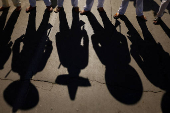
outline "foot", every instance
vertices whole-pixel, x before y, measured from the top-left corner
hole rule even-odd
[[[155,23],[155,25],[160,23],[161,19],[161,17],[156,17],[153,22],[154,25]]]
[[[88,15],[86,14],[90,12],[91,11],[86,11],[84,10],[80,12],[80,15]]]
[[[147,18],[143,15],[141,16],[136,16],[139,18],[145,21],[147,21]]]
[[[17,12],[21,11],[21,6],[19,6],[15,9]]]
[[[73,7],[73,11],[77,13],[81,12],[80,11],[79,7]]]
[[[48,11],[50,12],[54,11],[53,10],[52,6],[46,6]]]
[[[97,10],[100,12],[104,12],[104,8],[103,7],[99,7]]]
[[[63,8],[64,7],[58,7],[54,9],[55,14],[56,13],[60,12]]]
[[[31,6],[27,8],[26,7],[26,12],[29,12],[35,9],[37,7],[33,7]]]
[[[112,17],[115,19],[117,19],[123,16],[124,15],[122,15],[118,13],[117,13]]]
[[[0,7],[0,11],[2,11],[10,7]]]

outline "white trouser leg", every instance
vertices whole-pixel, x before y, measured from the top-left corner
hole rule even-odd
[[[103,7],[104,1],[105,0],[98,0],[98,4],[97,8]]]
[[[12,0],[14,5],[14,6],[19,7],[17,6],[21,6],[21,4],[20,0]]]
[[[74,7],[78,7],[78,0],[71,0],[73,8]]]
[[[63,7],[63,4],[64,0],[57,0],[58,7]]]
[[[37,6],[36,5],[36,0],[29,0],[30,5],[33,7]]]
[[[122,15],[125,14],[129,1],[130,0],[122,0],[122,3],[120,7],[119,8],[118,13]]]
[[[45,5],[47,6],[51,6],[51,0],[44,0]]]
[[[8,0],[2,0],[2,7],[9,7],[9,3]]]
[[[162,17],[164,12],[168,5],[170,1],[170,0],[162,0],[162,2],[160,6],[159,10],[157,14],[157,17]]]
[[[95,0],[86,0],[86,6],[84,6],[84,10],[86,11],[90,11],[93,5],[94,1]]]
[[[143,0],[136,0],[136,15],[138,16],[142,16],[143,14]]]

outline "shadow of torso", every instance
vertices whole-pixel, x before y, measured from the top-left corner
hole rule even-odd
[[[81,30],[81,26],[85,24],[84,23],[84,22],[79,20],[79,14],[74,12],[72,12],[73,14],[73,19],[71,29],[69,29],[69,28],[64,10],[63,10],[59,12],[60,26],[60,32],[56,34],[56,43],[60,61],[63,66],[67,68],[68,72],[68,74],[64,75],[59,75],[56,80],[56,84],[57,83],[61,85],[67,85],[69,91],[70,99],[73,100],[75,99],[76,94],[78,86],[81,86],[86,87],[91,86],[91,85],[88,79],[81,77],[79,77],[80,71],[85,68],[88,64],[89,39],[88,38],[87,33],[83,26],[83,30]]]

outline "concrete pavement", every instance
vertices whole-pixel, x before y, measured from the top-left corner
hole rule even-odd
[[[43,1],[37,1],[37,9],[31,13],[25,13],[25,10],[29,5],[28,1],[21,0],[22,4],[22,11],[19,13],[14,12],[15,8],[10,0],[10,9],[4,12],[0,12],[0,40],[3,46],[0,55],[1,66],[0,73],[0,112],[5,113],[17,112],[18,113],[34,113],[41,112],[46,113],[50,112],[55,113],[73,113],[77,112],[84,113],[160,113],[167,113],[170,111],[169,107],[170,103],[169,86],[169,69],[170,59],[169,55],[170,51],[170,21],[170,13],[167,9],[162,19],[161,25],[153,25],[152,22],[154,19],[154,11],[158,10],[160,2],[159,0],[150,0],[144,1],[144,13],[149,20],[145,23],[135,17],[135,1],[130,1],[125,17],[116,22],[112,17],[117,11],[122,1],[109,0],[105,1],[104,8],[106,12],[100,14],[97,10],[97,0],[95,0],[91,13],[86,16],[82,16],[72,12],[71,0],[64,1],[64,10],[60,13],[51,13],[45,12],[45,6]],[[79,0],[79,6],[82,10],[86,1]],[[52,1],[54,8],[56,5],[56,0]]]

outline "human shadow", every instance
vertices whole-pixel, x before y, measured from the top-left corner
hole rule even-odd
[[[170,101],[165,101],[164,97],[166,98],[168,97],[169,99],[168,90],[169,92],[169,82],[170,78],[169,74],[170,74],[169,68],[170,62],[170,57],[168,53],[164,51],[160,43],[157,43],[154,39],[152,35],[149,31],[145,22],[143,22],[139,19],[137,19],[140,26],[141,27],[144,39],[142,39],[136,30],[128,19],[128,18],[124,16],[125,17],[121,18],[125,23],[126,27],[128,28],[129,32],[128,31],[129,36],[128,38],[130,39],[132,43],[130,52],[133,57],[139,66],[142,70],[148,80],[154,85],[168,92],[163,98],[162,103],[162,111],[166,111],[166,110],[170,111],[167,108],[168,104],[166,103]]]
[[[11,40],[11,36],[13,32],[14,27],[20,14],[20,12],[13,11],[7,23],[6,22],[7,14],[8,14],[9,8],[5,10],[4,10],[0,17],[0,70],[3,69],[5,64],[9,58],[9,57],[11,54],[11,47],[13,43],[13,42],[9,40]],[[6,25],[5,27],[5,22],[6,24]]]
[[[116,30],[116,28],[111,22],[107,16],[106,12],[101,12],[100,15],[102,19],[104,26],[104,28],[101,26],[95,17],[91,12],[87,16],[90,23],[94,31],[94,35],[92,35],[92,41],[93,47],[96,53],[102,64],[104,64],[106,67],[105,77],[106,85],[108,89],[112,96],[122,103],[130,105],[133,104],[137,103],[140,99],[142,95],[143,88],[142,87],[142,83],[137,72],[136,72],[134,68],[129,65],[130,61],[131,61],[127,43],[127,40],[125,36]]]
[[[47,11],[45,11],[42,22],[41,23],[37,31],[36,30],[35,26],[36,26],[35,22],[36,18],[36,10],[34,10],[30,12],[29,19],[26,31],[26,34],[22,36],[15,40],[12,51],[13,51],[12,62],[12,70],[20,75],[20,80],[15,81],[12,83],[5,89],[4,94],[4,98],[8,104],[12,106],[13,107],[12,111],[15,112],[19,109],[26,110],[30,109],[34,107],[38,104],[39,100],[39,95],[37,90],[34,85],[29,80],[33,78],[31,77],[37,73],[37,72],[42,71],[45,66],[48,59],[49,58],[52,51],[52,43],[49,39],[47,35],[49,16],[50,18],[50,13]],[[20,50],[20,48],[23,43],[23,46]]]
[[[84,30],[84,22],[79,20],[79,14],[72,11],[72,17],[73,17],[71,29],[69,29],[68,23],[66,17],[66,15],[64,9],[59,12],[60,28],[60,33],[59,31],[56,35],[56,44],[60,61],[63,66],[67,68],[68,72],[68,74],[63,75],[59,75],[56,79],[56,83],[60,84],[61,85],[65,85],[68,87],[69,95],[71,100],[75,100],[77,90],[79,86],[82,87],[87,87],[92,86],[87,78],[79,77],[79,75],[82,69],[83,69],[88,65],[89,45],[89,41],[87,33],[85,29]],[[83,27],[81,30],[82,25]]]
[[[142,30],[143,34],[143,36],[147,38],[151,38],[152,40],[149,41],[149,44],[143,46],[147,47],[148,52],[147,53],[144,53],[147,51],[145,50],[144,50],[140,53],[146,54],[147,54],[149,51],[149,54],[144,57],[141,55],[139,55],[143,58],[143,62],[144,62],[142,67],[144,67],[143,70],[148,79],[156,86],[160,88],[165,90],[166,92],[163,97],[161,105],[163,113],[169,113],[170,111],[169,107],[170,99],[170,92],[169,94],[170,88],[170,68],[169,70],[170,64],[170,58],[169,53],[165,52],[160,43],[156,43],[156,42],[151,34],[148,29],[146,25],[146,23],[142,22],[139,19],[138,22]]]
[[[5,26],[6,19],[9,11],[9,8],[7,8],[7,9],[3,11],[0,17],[0,34],[2,34],[4,26]]]

